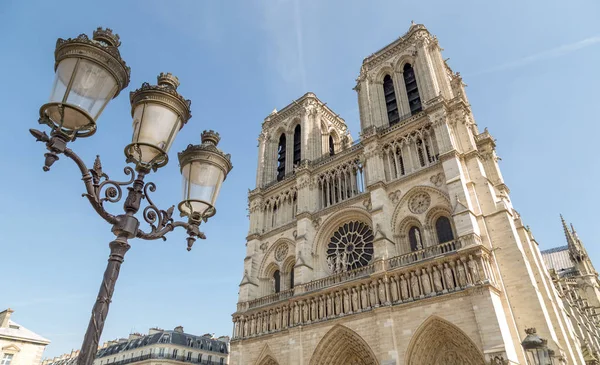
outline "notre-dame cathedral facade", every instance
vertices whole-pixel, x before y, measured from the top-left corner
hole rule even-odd
[[[432,365],[529,364],[522,342],[535,329],[552,356],[547,364],[596,364],[600,348],[597,309],[600,305],[598,277],[577,234],[563,222],[568,245],[543,252],[514,207],[499,167],[494,138],[487,130],[480,132],[474,120],[461,76],[451,70],[442,57],[438,40],[422,25],[413,24],[405,35],[363,60],[355,89],[358,95],[361,128],[360,139],[354,142],[343,119],[310,92],[279,111],[275,110],[265,118],[260,136],[256,188],[249,192],[250,225],[231,345],[231,365]]]

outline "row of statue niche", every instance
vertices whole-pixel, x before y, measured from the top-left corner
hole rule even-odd
[[[247,336],[274,331],[291,326],[358,312],[372,308],[412,299],[458,288],[477,283],[481,280],[479,265],[473,258],[465,262],[459,260],[450,264],[446,263],[428,268],[424,268],[397,276],[385,277],[354,287],[295,302],[289,306],[285,306],[258,313],[244,319],[236,318],[236,336]]]
[[[329,255],[327,258],[327,264],[329,268],[332,273],[337,274],[348,271],[348,254],[345,248],[341,252],[337,251],[333,254]]]

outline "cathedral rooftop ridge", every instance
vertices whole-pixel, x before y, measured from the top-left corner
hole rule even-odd
[[[431,36],[427,28],[422,24],[416,24],[413,20],[408,30],[405,34],[398,38],[394,41],[368,56],[364,58],[361,69],[366,68],[370,66],[374,66],[381,62],[382,58],[387,57],[388,53],[404,46],[407,41],[417,33],[420,31],[424,31]]]

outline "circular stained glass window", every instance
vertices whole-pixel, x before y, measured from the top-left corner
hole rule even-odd
[[[327,248],[327,263],[331,271],[335,273],[339,273],[358,268],[369,264],[373,256],[373,232],[370,226],[360,221],[353,221],[344,224],[333,234]]]

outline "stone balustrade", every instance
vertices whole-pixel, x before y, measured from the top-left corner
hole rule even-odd
[[[446,254],[439,246],[439,256],[409,265],[402,266],[398,257],[381,261],[365,267],[364,271],[351,272],[307,283],[294,288],[294,292],[298,294],[299,289],[302,294],[292,295],[286,292],[287,300],[275,300],[275,296],[268,296],[271,305],[255,306],[243,305],[243,309],[238,306],[238,312],[234,314],[234,340],[255,337],[287,329],[296,326],[309,324],[372,310],[379,307],[398,305],[465,290],[471,287],[486,285],[497,285],[490,262],[489,250],[480,245],[473,245],[460,250],[457,246],[445,245],[447,249],[459,250]]]

